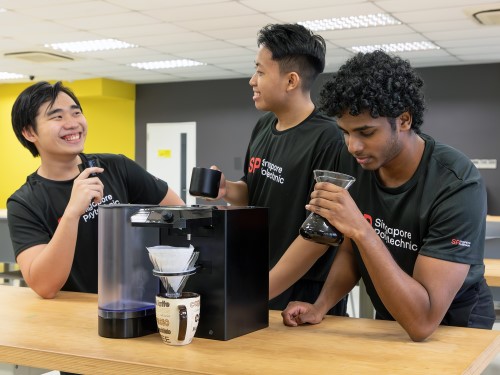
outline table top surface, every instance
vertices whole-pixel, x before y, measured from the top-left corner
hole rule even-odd
[[[164,344],[158,334],[129,339],[112,339],[100,337],[97,332],[97,294],[62,292],[54,300],[43,300],[27,287],[0,286],[2,305],[0,309],[0,362],[81,373],[118,374],[260,374],[330,374],[334,373],[373,374],[401,373],[408,374],[479,374],[500,350],[500,331],[495,331],[441,326],[427,341],[419,343],[412,342],[402,328],[395,322],[343,317],[327,317],[320,325],[307,325],[294,328],[283,326],[279,311],[270,311],[270,327],[227,341],[219,341],[196,338],[187,346],[177,347]]]

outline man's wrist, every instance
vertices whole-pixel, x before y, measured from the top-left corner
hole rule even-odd
[[[321,314],[322,317],[326,315],[329,310],[330,310],[332,306],[326,301],[320,297],[318,297],[318,298],[314,304],[313,305],[317,312]]]
[[[365,240],[371,236],[371,235],[376,234],[372,227],[368,222],[369,221],[366,221],[356,229],[351,236],[348,236],[356,243],[360,243],[358,242],[364,239]]]
[[[66,209],[61,218],[60,221],[64,220],[67,221],[74,221],[78,222],[81,216],[81,213]]]

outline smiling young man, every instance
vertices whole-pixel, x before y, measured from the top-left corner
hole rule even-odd
[[[223,175],[218,199],[222,198],[234,205],[247,205],[269,207],[270,245],[270,267],[274,266],[297,235],[300,227],[308,214],[304,207],[308,200],[314,184],[313,169],[331,169],[335,160],[331,157],[340,151],[343,139],[333,119],[326,116],[319,111],[311,99],[311,88],[318,75],[324,70],[326,46],[322,37],[297,24],[273,24],[263,28],[259,31],[257,43],[259,47],[255,61],[255,72],[249,82],[253,92],[253,98],[256,108],[267,113],[261,117],[253,130],[247,151],[244,167],[244,174],[240,181],[226,181]],[[270,308],[283,310],[289,301],[299,299],[314,301],[319,294],[334,255],[334,249],[330,249],[300,280],[278,296],[271,291],[275,288],[270,284],[270,293],[274,298],[270,303]],[[330,313],[345,316],[347,299],[343,299]],[[315,244],[324,253],[327,247]]]
[[[84,154],[83,150],[88,128],[80,103],[71,90],[58,82],[53,85],[47,82],[39,82],[25,89],[17,98],[12,109],[12,126],[18,139],[35,157],[40,156],[40,167],[28,177],[26,183],[7,200],[8,222],[16,258],[26,283],[43,298],[54,298],[59,290],[97,293],[97,251],[98,205],[103,204],[131,203],[180,205],[184,203],[173,190],[169,189],[167,183],[154,177],[133,161],[122,155],[102,154]],[[91,159],[101,167],[94,166],[80,172],[79,165]]]
[[[351,290],[361,276],[376,310],[377,319],[397,320],[412,339],[418,341],[426,339],[440,324],[491,329],[495,319],[491,293],[485,281],[483,264],[486,208],[486,192],[481,176],[470,160],[460,152],[421,133],[424,105],[421,80],[408,62],[380,51],[356,55],[345,63],[322,91],[322,103],[326,113],[336,117],[338,125],[344,134],[346,146],[340,159],[338,170],[355,176],[357,180],[348,191],[328,183],[317,183],[306,208],[324,217],[347,237],[337,254],[322,292],[314,304],[293,301],[282,314],[285,325],[293,326],[305,323],[320,323],[326,311]],[[288,277],[288,283],[299,275],[302,257],[318,256],[302,241],[291,247],[271,273]]]

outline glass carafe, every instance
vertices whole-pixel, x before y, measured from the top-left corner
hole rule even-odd
[[[312,212],[304,222],[299,230],[300,235],[305,239],[316,242],[333,246],[337,246],[341,244],[344,238],[342,233],[341,233],[325,219],[321,216]],[[336,172],[323,170],[314,170],[314,175],[316,182],[328,182],[347,189],[351,186],[355,179],[354,177],[344,174]]]

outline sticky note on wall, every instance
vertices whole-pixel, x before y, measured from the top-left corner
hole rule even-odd
[[[162,149],[164,150],[159,149],[161,150],[158,150],[158,157],[165,158],[171,158],[171,150],[167,149],[169,150]]]

